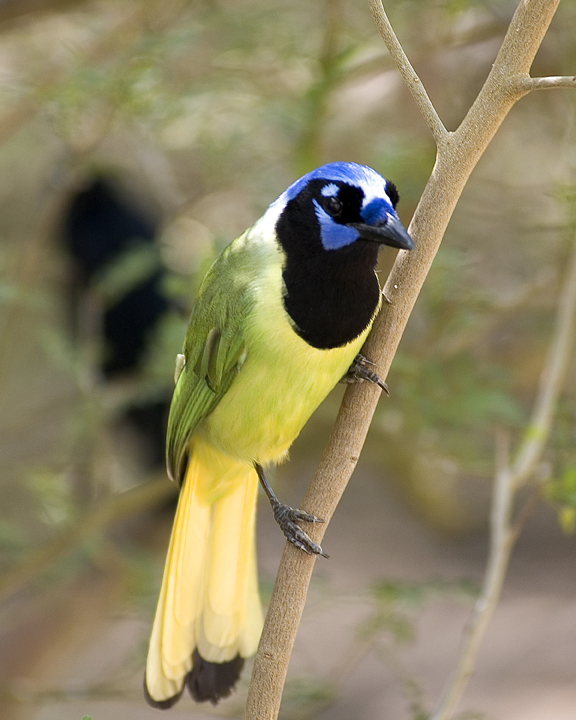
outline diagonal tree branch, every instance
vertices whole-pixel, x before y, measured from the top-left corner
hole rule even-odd
[[[409,228],[418,249],[412,253],[400,252],[384,289],[391,303],[385,305],[362,352],[377,364],[380,377],[385,379],[406,324],[440,243],[455,206],[471,172],[512,106],[526,92],[513,85],[518,77],[527,77],[533,60],[560,0],[522,0],[516,11],[492,69],[482,89],[459,128],[445,137],[437,123],[433,132],[439,144],[436,163]],[[278,715],[287,667],[303,609],[315,559],[287,544],[283,554],[254,666],[244,720],[274,720]],[[300,506],[329,521],[358,460],[380,392],[376,387],[363,383],[347,388],[332,434],[311,484]],[[310,534],[317,543],[321,541],[327,525],[312,527]],[[403,76],[408,74],[402,54],[395,52],[394,57]],[[416,92],[419,106],[427,104],[424,96]],[[369,0],[376,11],[381,3]],[[431,116],[429,105],[425,113]]]

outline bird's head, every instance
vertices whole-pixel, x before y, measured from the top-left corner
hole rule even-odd
[[[369,167],[354,163],[334,162],[317,168],[293,183],[272,205],[270,209],[279,216],[276,227],[279,241],[283,246],[304,243],[313,243],[318,248],[330,252],[347,248],[356,243],[385,245],[405,250],[413,250],[415,246],[410,236],[400,221],[395,209],[399,196],[395,186]]]

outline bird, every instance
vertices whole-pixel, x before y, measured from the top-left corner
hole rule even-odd
[[[255,544],[255,511],[259,482],[270,502],[276,520],[288,541],[307,553],[327,556],[298,523],[323,522],[319,517],[281,503],[269,484],[263,467],[283,462],[291,445],[315,409],[342,378],[372,380],[384,387],[360,351],[383,300],[376,271],[379,249],[384,245],[408,251],[416,247],[396,212],[399,195],[395,185],[367,166],[349,162],[332,162],[315,169],[292,183],[254,224],[227,247],[212,265],[200,286],[181,353],[177,356],[174,389],[168,420],[166,454],[168,476],[181,487],[150,641],[144,680],[146,702],[159,709],[170,709],[187,688],[194,701],[215,703],[232,692],[246,658],[256,653],[263,622],[257,583]]]

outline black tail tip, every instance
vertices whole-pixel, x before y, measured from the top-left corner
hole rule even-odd
[[[171,708],[180,698],[184,690],[184,684],[181,690],[175,695],[167,699],[160,701],[153,699],[148,690],[147,686],[146,677],[144,677],[144,682],[143,687],[145,700],[150,706],[156,709],[166,710]]]
[[[193,667],[186,677],[186,686],[193,699],[197,702],[209,702],[215,705],[222,699],[229,696],[238,680],[244,664],[244,659],[238,655],[230,661],[222,663],[214,663],[204,660],[195,649],[193,656]]]
[[[230,661],[222,663],[214,663],[204,660],[195,649],[193,656],[193,668],[186,676],[185,681],[180,692],[169,698],[159,701],[152,698],[147,687],[146,678],[144,678],[144,696],[146,701],[151,707],[162,710],[170,709],[180,698],[186,686],[190,694],[196,702],[209,702],[215,705],[222,699],[229,696],[238,680],[244,664],[244,659],[238,655]]]

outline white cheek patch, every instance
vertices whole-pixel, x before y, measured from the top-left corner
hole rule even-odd
[[[330,183],[321,189],[321,195],[324,197],[333,197],[337,196],[340,188],[334,183]]]

